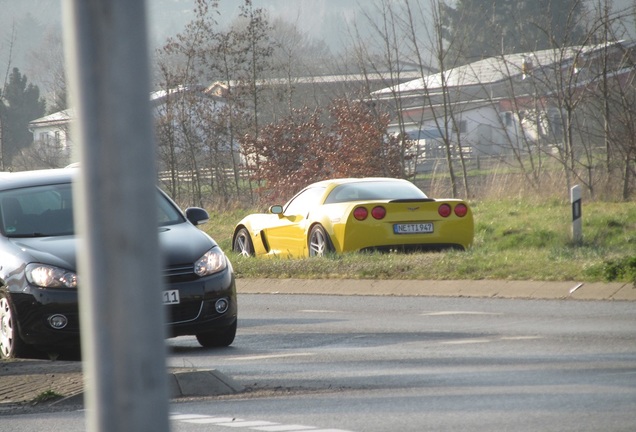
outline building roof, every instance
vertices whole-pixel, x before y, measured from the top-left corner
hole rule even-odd
[[[371,94],[376,97],[381,97],[396,93],[404,94],[436,91],[445,88],[479,86],[500,82],[524,74],[524,65],[530,64],[533,69],[547,68],[556,64],[564,65],[573,63],[577,60],[606,47],[606,44],[587,46],[576,46],[558,49],[550,49],[532,52],[509,54],[485,59],[397,85],[379,90]],[[611,42],[607,45],[614,45],[621,42]]]
[[[73,116],[75,112],[71,109],[67,109],[62,111],[56,112],[51,114],[34,120],[29,123],[29,129],[45,127],[50,126],[57,126],[66,125]]]
[[[157,106],[165,103],[167,98],[176,95],[181,95],[185,93],[190,93],[218,101],[223,99],[211,94],[205,93],[205,87],[201,86],[195,86],[191,87],[183,86],[179,86],[168,90],[163,89],[151,92],[149,96],[149,100],[152,106]],[[75,112],[73,108],[69,108],[31,121],[29,123],[29,130],[33,132],[36,129],[50,127],[65,127],[71,120],[75,118]]]

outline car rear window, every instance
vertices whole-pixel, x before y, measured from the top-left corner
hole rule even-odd
[[[358,182],[342,184],[334,188],[325,200],[325,204],[346,202],[353,201],[380,200],[415,199],[424,199],[428,197],[412,183],[396,181],[371,181],[369,182]]]

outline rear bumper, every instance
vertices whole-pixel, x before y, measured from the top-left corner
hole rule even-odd
[[[466,248],[460,244],[442,243],[436,244],[424,243],[422,244],[405,244],[387,245],[368,247],[359,250],[362,252],[372,252],[376,251],[381,252],[392,252],[396,251],[401,252],[431,252],[449,250],[465,250]]]
[[[434,232],[418,234],[394,234],[392,223],[348,225],[343,233],[344,242],[335,248],[343,252],[372,250],[403,250],[407,251],[422,250],[434,251],[448,249],[467,249],[473,244],[474,230],[472,221],[454,220],[456,221],[434,221]]]

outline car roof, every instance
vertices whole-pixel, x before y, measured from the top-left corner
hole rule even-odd
[[[340,178],[324,180],[319,182],[313,183],[307,187],[322,187],[335,186],[343,184],[353,183],[385,181],[404,182],[408,182],[407,180],[401,179],[392,178],[384,177],[364,177],[360,178]]]
[[[26,187],[43,185],[68,183],[72,182],[74,176],[78,169],[71,168],[64,168],[62,169],[53,169],[13,172],[0,172],[0,190],[8,190]]]

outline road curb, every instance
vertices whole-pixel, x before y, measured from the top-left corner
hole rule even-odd
[[[488,280],[407,280],[323,279],[283,279],[267,278],[251,279],[238,279],[236,283],[238,294],[297,294],[342,295],[395,296],[473,297],[535,299],[614,300],[636,301],[636,289],[633,284],[623,283],[591,283],[572,281],[522,281]]]
[[[174,398],[204,396],[213,396],[234,394],[239,393],[245,390],[243,386],[230,377],[215,369],[209,369],[205,370],[199,369],[194,370],[187,370],[172,372],[169,376],[169,381],[170,397]]]
[[[80,362],[50,361],[52,362],[42,361],[41,368],[49,366],[69,366],[78,369],[78,371],[39,376],[35,375],[28,375],[21,386],[31,388],[31,392],[16,393],[11,398],[10,391],[6,391],[8,399],[0,405],[6,407],[24,404],[30,404],[34,405],[43,404],[60,407],[69,406],[82,406],[84,402],[84,387],[76,384],[84,382]],[[169,399],[175,399],[193,397],[203,397],[229,395],[243,392],[245,388],[231,377],[215,369],[176,369],[172,368],[168,374],[168,383]],[[52,402],[34,402],[39,395],[54,388],[56,393],[65,396]],[[65,386],[65,383],[72,383],[73,385]]]

